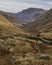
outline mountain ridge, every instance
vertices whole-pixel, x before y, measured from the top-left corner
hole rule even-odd
[[[44,9],[38,8],[27,8],[29,9],[25,9],[20,12],[14,13],[7,12],[3,11],[0,11],[0,15],[1,14],[5,17],[11,22],[17,24],[27,24],[28,22],[32,22],[34,20],[38,17],[42,15],[45,11]]]
[[[35,19],[42,14],[45,10],[40,8],[27,8],[29,9],[25,9],[20,12],[16,13],[15,15],[20,18],[25,20],[26,22],[30,21],[34,21],[32,20]]]
[[[34,21],[30,23],[25,26],[24,25],[24,30],[25,30],[30,33],[39,33],[48,32],[52,32],[52,9],[50,9],[50,10],[45,12],[42,16],[39,17]]]

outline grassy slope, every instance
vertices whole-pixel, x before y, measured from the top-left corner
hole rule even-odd
[[[46,51],[46,48],[44,48],[44,52],[45,54],[47,53],[49,55],[49,58],[51,56],[51,58],[49,60],[46,60],[46,59],[39,59],[39,58],[37,58],[37,56],[35,56],[35,53],[38,52],[35,48],[36,41],[34,40],[31,42],[33,45],[34,46],[34,51],[31,45],[30,45],[30,42],[27,41],[26,39],[23,39],[21,40],[21,38],[18,38],[16,39],[16,37],[13,40],[12,38],[8,38],[8,39],[6,39],[6,41],[4,42],[4,47],[9,49],[8,50],[13,49],[13,51],[11,51],[11,53],[8,54],[7,56],[6,51],[4,49],[0,50],[0,53],[1,51],[3,52],[1,53],[3,56],[0,57],[0,65],[36,65],[37,64],[37,65],[42,65],[42,64],[45,64],[46,65],[46,64],[48,65],[49,64],[51,65],[52,63],[51,62],[52,62],[52,56],[51,55],[52,55],[52,52],[51,51],[52,51],[52,46],[50,47],[50,46],[48,47],[48,45],[47,46],[45,45],[45,47],[48,47],[47,51]],[[34,54],[34,55],[31,55],[30,53]],[[25,63],[25,62],[28,62],[28,64]],[[1,42],[1,39],[0,39],[0,42]],[[14,63],[17,62],[17,64]],[[33,41],[34,43],[32,43]],[[42,48],[40,48],[42,50]],[[26,56],[26,54],[28,55]],[[20,62],[20,64],[18,64]],[[31,41],[31,40],[28,40]],[[25,55],[25,58],[24,55]],[[2,40],[2,41],[4,41]],[[45,52],[47,52],[45,53]],[[3,53],[5,53],[3,54]],[[11,60],[13,60],[11,61]],[[26,41],[25,41],[26,40]],[[6,44],[5,43],[6,43]],[[1,48],[1,47],[0,47]],[[5,55],[4,55],[5,54]],[[46,63],[45,63],[46,62]],[[23,64],[22,63],[23,63]],[[25,64],[24,64],[25,63]]]
[[[41,16],[33,22],[26,26],[25,29],[30,32],[34,31],[32,32],[41,31],[39,32],[48,31],[52,31],[52,9],[48,11],[42,16]]]
[[[34,33],[32,34],[40,32],[43,33],[41,32],[46,32],[50,33],[48,36],[48,37],[52,35],[52,9],[50,9],[50,10],[45,12],[45,14],[37,19],[35,19],[37,20],[25,26],[24,30],[25,30],[30,33]],[[44,34],[45,34],[46,33],[44,33]]]
[[[11,38],[6,39],[6,41],[3,40],[3,43],[1,42],[2,41],[2,39],[0,39],[0,43],[2,43],[0,46],[2,45],[2,47],[0,47],[0,51],[3,56],[0,55],[0,65],[15,65],[15,61],[18,60],[17,62],[18,65],[25,65],[24,62],[28,62],[29,65],[34,65],[35,64],[35,61],[37,63],[40,64],[40,63],[38,59],[35,58],[35,56],[31,56],[29,55],[29,57],[25,56],[25,58],[22,57],[24,56],[24,52],[26,54],[27,53],[28,54],[28,53],[35,53],[36,51],[35,49],[33,49],[33,47],[30,44],[33,44],[33,46],[36,44],[35,42],[37,41],[34,40],[32,41],[31,40],[28,40],[24,38],[23,39],[20,38],[19,37],[17,38],[16,37],[13,39]],[[0,15],[0,33],[3,33],[3,34],[14,34],[15,33],[16,34],[16,33],[20,33],[20,34],[24,32],[21,32],[22,30],[21,29],[15,27],[13,24],[12,24],[5,18],[2,15]],[[13,49],[13,51],[7,55],[7,53],[6,52],[8,52],[8,51],[6,51],[7,48],[9,50]],[[34,62],[34,63],[31,64],[30,61]],[[13,57],[15,58],[15,60],[13,60]],[[18,64],[19,61],[21,64]],[[49,64],[50,63],[50,65],[51,65],[51,62],[48,63]],[[45,62],[45,60],[42,61],[43,64],[43,61]],[[52,50],[48,52],[51,52]],[[48,62],[47,59],[46,62]],[[36,61],[37,59],[38,61]],[[52,46],[51,49],[52,49]],[[12,54],[12,53],[14,53]],[[19,57],[19,59],[18,58]],[[25,59],[25,58],[27,58]],[[12,61],[11,60],[12,59]],[[21,59],[23,59],[21,60]],[[33,42],[34,42],[34,43]],[[3,44],[3,45],[2,44]],[[20,54],[19,53],[20,53]],[[51,53],[50,53],[51,54]],[[18,55],[19,54],[19,55]],[[11,56],[10,55],[11,55]],[[50,60],[51,60],[51,59]],[[39,62],[39,63],[38,63]],[[14,63],[14,64],[13,63]],[[23,64],[22,64],[23,63]]]
[[[4,12],[5,11],[0,11],[1,16],[2,15],[12,23],[18,25],[20,25],[24,23],[25,21],[22,19],[15,16],[14,13]]]
[[[21,29],[19,28],[18,28],[12,24],[9,22],[11,21],[9,21],[5,18],[3,17],[5,16],[0,15],[0,35],[1,33],[4,34],[12,34],[23,33]]]

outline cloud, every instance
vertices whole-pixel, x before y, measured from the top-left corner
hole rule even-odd
[[[17,12],[30,7],[38,8],[42,8],[47,9],[52,8],[52,0],[0,0],[0,10],[2,10],[10,12]]]
[[[52,5],[52,2],[48,2],[48,4]]]
[[[39,1],[33,0],[34,1],[30,0],[26,0],[27,3],[39,4],[42,5],[52,5],[52,1],[50,0],[37,0]]]

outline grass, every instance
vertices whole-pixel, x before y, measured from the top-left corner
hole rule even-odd
[[[52,32],[42,32],[41,34],[40,32],[40,36],[45,38],[49,38],[52,39]]]
[[[11,23],[9,23],[11,22],[7,20],[4,16],[0,15],[0,34],[9,34],[7,35],[14,34],[23,33],[21,29],[19,28],[18,28]]]
[[[27,51],[32,49],[31,45],[29,43],[19,40],[8,38],[10,39],[7,39],[6,43],[6,47],[10,48],[8,49],[13,48],[15,50],[17,50],[17,52],[22,52],[26,51],[27,53]]]
[[[49,56],[51,57],[49,61],[48,60],[44,60],[44,59],[38,59],[35,55],[31,55],[29,53],[32,53],[33,54],[33,52],[30,52],[33,51],[32,47],[31,47],[30,42],[26,42],[26,41],[20,39],[18,40],[16,39],[16,37],[13,38],[9,38],[5,40],[5,41],[1,39],[0,39],[0,42],[5,45],[4,45],[8,50],[13,49],[13,51],[7,55],[6,53],[4,56],[1,57],[0,60],[1,62],[0,63],[2,65],[3,64],[3,65],[5,64],[5,65],[8,65],[9,62],[9,65],[13,65],[14,62],[14,65],[17,64],[17,65],[41,65],[43,64],[46,65],[46,64],[48,65],[49,64],[51,65],[52,64],[51,62],[52,62],[52,56],[51,55],[52,53],[50,53],[52,51],[51,49],[52,49],[52,45],[49,50],[48,49],[46,53],[49,54]],[[29,41],[31,41],[30,39]],[[15,60],[13,60],[14,58]],[[2,61],[4,62],[2,63]],[[26,54],[28,54],[26,55]],[[29,55],[27,56],[27,55]],[[24,38],[23,38],[24,39]],[[34,42],[35,42],[35,41]],[[1,51],[1,50],[0,50]],[[10,60],[10,61],[9,60]],[[11,60],[12,60],[12,61]],[[11,64],[12,63],[12,64]],[[19,64],[18,64],[19,63]]]

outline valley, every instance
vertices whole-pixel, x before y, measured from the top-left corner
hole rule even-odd
[[[10,13],[2,11],[0,11],[0,65],[52,65],[52,9],[45,11],[44,9],[31,8],[27,9],[22,11],[23,12],[18,12],[18,14],[15,13],[15,16],[14,13]],[[33,13],[36,11],[36,14]],[[24,17],[25,12],[26,14]],[[24,16],[23,17],[23,18],[20,17]],[[26,17],[27,15],[27,19]],[[31,19],[32,17],[32,21]],[[41,13],[43,14],[40,14]],[[34,16],[36,17],[33,17]]]

